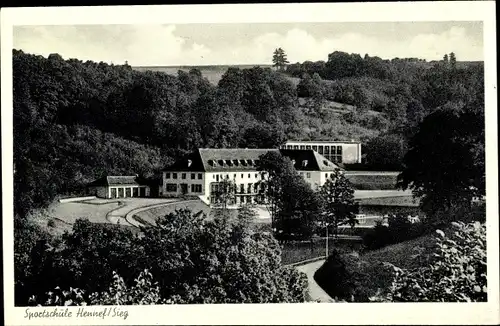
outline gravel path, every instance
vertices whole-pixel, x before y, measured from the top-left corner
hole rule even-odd
[[[310,298],[312,301],[327,302],[334,302],[334,300],[318,285],[314,279],[314,274],[323,264],[325,261],[324,259],[318,261],[295,267],[298,270],[305,273],[308,279],[308,289]]]

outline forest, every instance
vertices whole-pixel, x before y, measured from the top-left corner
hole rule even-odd
[[[46,205],[57,196],[79,193],[86,183],[105,174],[137,174],[153,178],[174,159],[198,147],[231,147],[264,148],[275,147],[287,139],[357,139],[363,142],[366,163],[382,168],[401,169],[410,138],[421,119],[438,108],[445,107],[460,109],[471,103],[480,112],[483,108],[483,68],[482,64],[458,65],[454,55],[432,64],[410,59],[387,60],[335,51],[328,56],[328,61],[287,65],[285,71],[256,67],[247,69],[229,68],[217,85],[213,85],[196,69],[178,72],[177,76],[151,71],[140,72],[127,65],[117,65],[72,59],[64,60],[59,54],[51,54],[47,58],[13,49],[15,213],[24,216],[33,209]],[[349,109],[338,110],[332,107],[332,103],[354,106]],[[300,80],[298,84],[293,79],[298,76]]]

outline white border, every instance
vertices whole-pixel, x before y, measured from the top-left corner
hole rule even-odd
[[[495,1],[449,1],[444,2],[344,3],[206,5],[86,7],[32,8],[2,8],[1,14],[2,128],[2,174],[4,249],[4,295],[5,321],[6,325],[69,325],[113,324],[136,325],[161,323],[174,325],[223,324],[424,324],[500,324],[499,302],[498,217],[498,177],[496,77],[496,48]],[[466,304],[403,304],[377,304],[278,304],[151,306],[128,306],[129,316],[125,321],[117,319],[41,319],[29,321],[23,318],[26,308],[13,308],[13,241],[12,122],[12,25],[116,24],[165,23],[173,24],[190,23],[338,22],[413,21],[483,21],[484,39],[486,122],[487,219],[488,281],[488,303]],[[78,308],[70,308],[75,313]]]

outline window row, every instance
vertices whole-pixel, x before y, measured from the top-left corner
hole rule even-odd
[[[286,149],[298,149],[302,150],[307,149],[311,149],[319,153],[320,154],[336,154],[341,155],[342,153],[342,146],[328,145],[284,145],[283,147]]]
[[[218,167],[216,166],[225,167],[230,167],[237,166],[235,167],[242,166],[246,167],[249,166],[256,166],[259,164],[259,160],[247,159],[220,159],[218,160],[208,160],[208,164],[213,167]]]
[[[173,172],[175,173],[166,172],[165,175],[165,179],[178,179],[178,173]],[[203,174],[201,173],[190,173],[190,178],[191,180],[195,180],[197,176],[198,181],[203,179]],[[183,179],[187,179],[187,173],[179,173],[182,180]]]
[[[311,174],[310,172],[304,173],[305,172],[300,172],[300,174],[303,178],[305,176],[307,178],[311,178]]]
[[[255,178],[259,178],[259,174],[262,180],[263,178],[263,174],[257,173],[241,173],[240,176],[241,179],[244,179],[246,174],[248,179],[252,178],[252,176],[253,174]],[[214,179],[217,181],[224,179],[229,179],[231,175],[227,174],[223,175],[224,174],[214,174],[213,176],[213,180]],[[233,174],[233,179],[236,179],[238,174],[236,173]]]
[[[233,192],[237,194],[251,194],[258,193],[259,191],[259,184],[257,183],[247,183],[249,184],[244,184],[232,185],[230,189],[228,189],[229,192]],[[211,186],[211,193],[218,193],[219,191],[223,191],[222,187],[217,183],[212,183]],[[261,183],[260,190],[264,190],[264,185],[262,184]]]
[[[179,188],[179,186],[178,184],[168,183],[166,185],[166,192],[177,192]],[[200,184],[191,184],[190,187],[190,192],[193,193],[202,193],[202,185]],[[181,185],[183,192],[187,192],[187,185]]]

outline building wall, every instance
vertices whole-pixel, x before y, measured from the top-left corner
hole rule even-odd
[[[184,195],[194,195],[198,196],[203,194],[205,192],[206,184],[205,186],[206,172],[197,172],[179,171],[177,172],[163,172],[162,192],[162,196],[167,197],[176,197]],[[201,192],[193,192],[191,185],[201,185]],[[170,190],[168,185],[176,185],[174,191]],[[182,178],[185,173],[185,179]],[[194,174],[194,179],[192,178],[192,174]]]
[[[124,198],[137,197],[141,197],[141,190],[139,189],[144,189],[144,197],[150,197],[150,186],[128,185],[113,185],[104,188],[106,192],[102,198]]]
[[[361,163],[361,143],[352,142],[325,142],[303,141],[288,141],[280,148],[287,149],[312,149],[325,157],[334,163],[347,163],[345,164]],[[337,154],[336,147],[339,146],[342,148],[342,154]],[[326,147],[328,147],[328,154],[326,148]],[[339,162],[339,157],[341,157]],[[333,155],[332,150],[334,153]]]
[[[109,198],[108,193],[108,187],[102,186],[104,187],[96,187],[96,196],[100,198]]]

